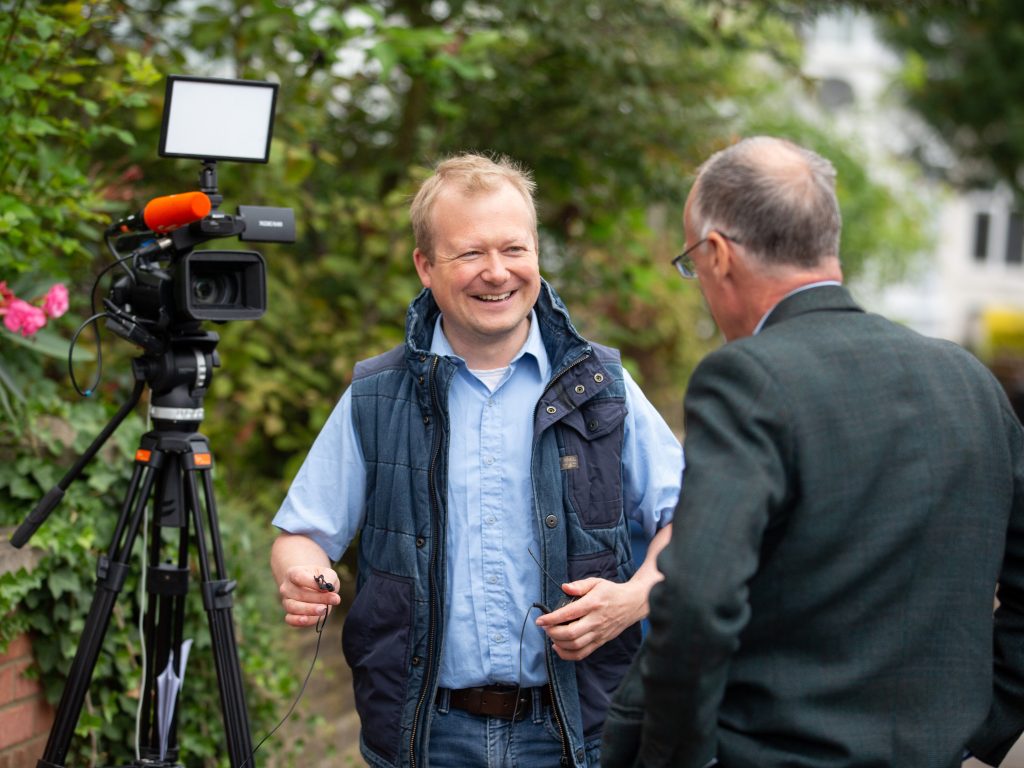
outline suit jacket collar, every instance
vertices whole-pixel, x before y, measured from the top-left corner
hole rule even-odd
[[[828,311],[844,311],[865,312],[862,308],[856,303],[847,289],[840,285],[826,285],[805,290],[786,297],[771,310],[761,329],[763,331],[771,326],[797,316],[811,312]]]

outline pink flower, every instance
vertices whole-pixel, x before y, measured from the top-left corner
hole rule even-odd
[[[45,296],[42,308],[46,315],[52,318],[57,318],[63,315],[68,309],[68,292],[66,287],[62,283],[53,284]]]
[[[20,299],[15,298],[7,304],[4,320],[4,325],[12,332],[19,332],[26,337],[33,335],[46,324],[46,315],[43,310]]]

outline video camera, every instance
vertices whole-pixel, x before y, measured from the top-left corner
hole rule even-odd
[[[219,322],[259,318],[266,311],[266,268],[262,255],[255,251],[211,250],[194,251],[195,247],[212,239],[237,236],[243,242],[295,242],[295,221],[292,209],[239,204],[234,215],[218,210],[223,200],[217,189],[216,161],[268,162],[278,85],[274,83],[172,75],[167,80],[159,153],[163,157],[195,158],[203,163],[199,175],[200,190],[154,198],[141,210],[112,223],[106,233],[108,246],[127,273],[114,282],[105,303],[107,328],[150,352],[163,352],[170,336],[195,333],[202,320]]]

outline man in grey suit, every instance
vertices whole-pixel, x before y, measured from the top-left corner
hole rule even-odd
[[[616,696],[605,727],[602,765],[746,768],[953,768],[969,753],[997,766],[1024,728],[1024,433],[996,379],[974,358],[955,344],[928,338],[860,309],[843,286],[838,249],[841,224],[832,165],[818,155],[783,140],[757,136],[723,150],[702,165],[683,214],[688,248],[675,262],[685,277],[695,277],[728,343],[705,358],[691,378],[685,401],[687,468],[671,541],[657,561],[665,579],[650,592],[650,634]]]

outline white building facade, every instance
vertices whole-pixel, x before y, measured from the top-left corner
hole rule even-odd
[[[950,339],[979,352],[984,357],[1016,332],[1024,344],[1024,221],[1008,189],[957,193],[938,181],[926,181],[917,191],[929,200],[934,249],[923,256],[901,283],[877,287],[869,279],[851,287],[867,306],[928,335]],[[806,33],[805,73],[819,84],[819,104],[846,133],[864,147],[874,167],[884,169],[893,158],[908,157],[911,148],[924,146],[928,162],[940,166],[952,162],[947,149],[911,114],[894,100],[892,84],[902,62],[877,36],[873,19],[864,13],[846,12],[819,19]]]

